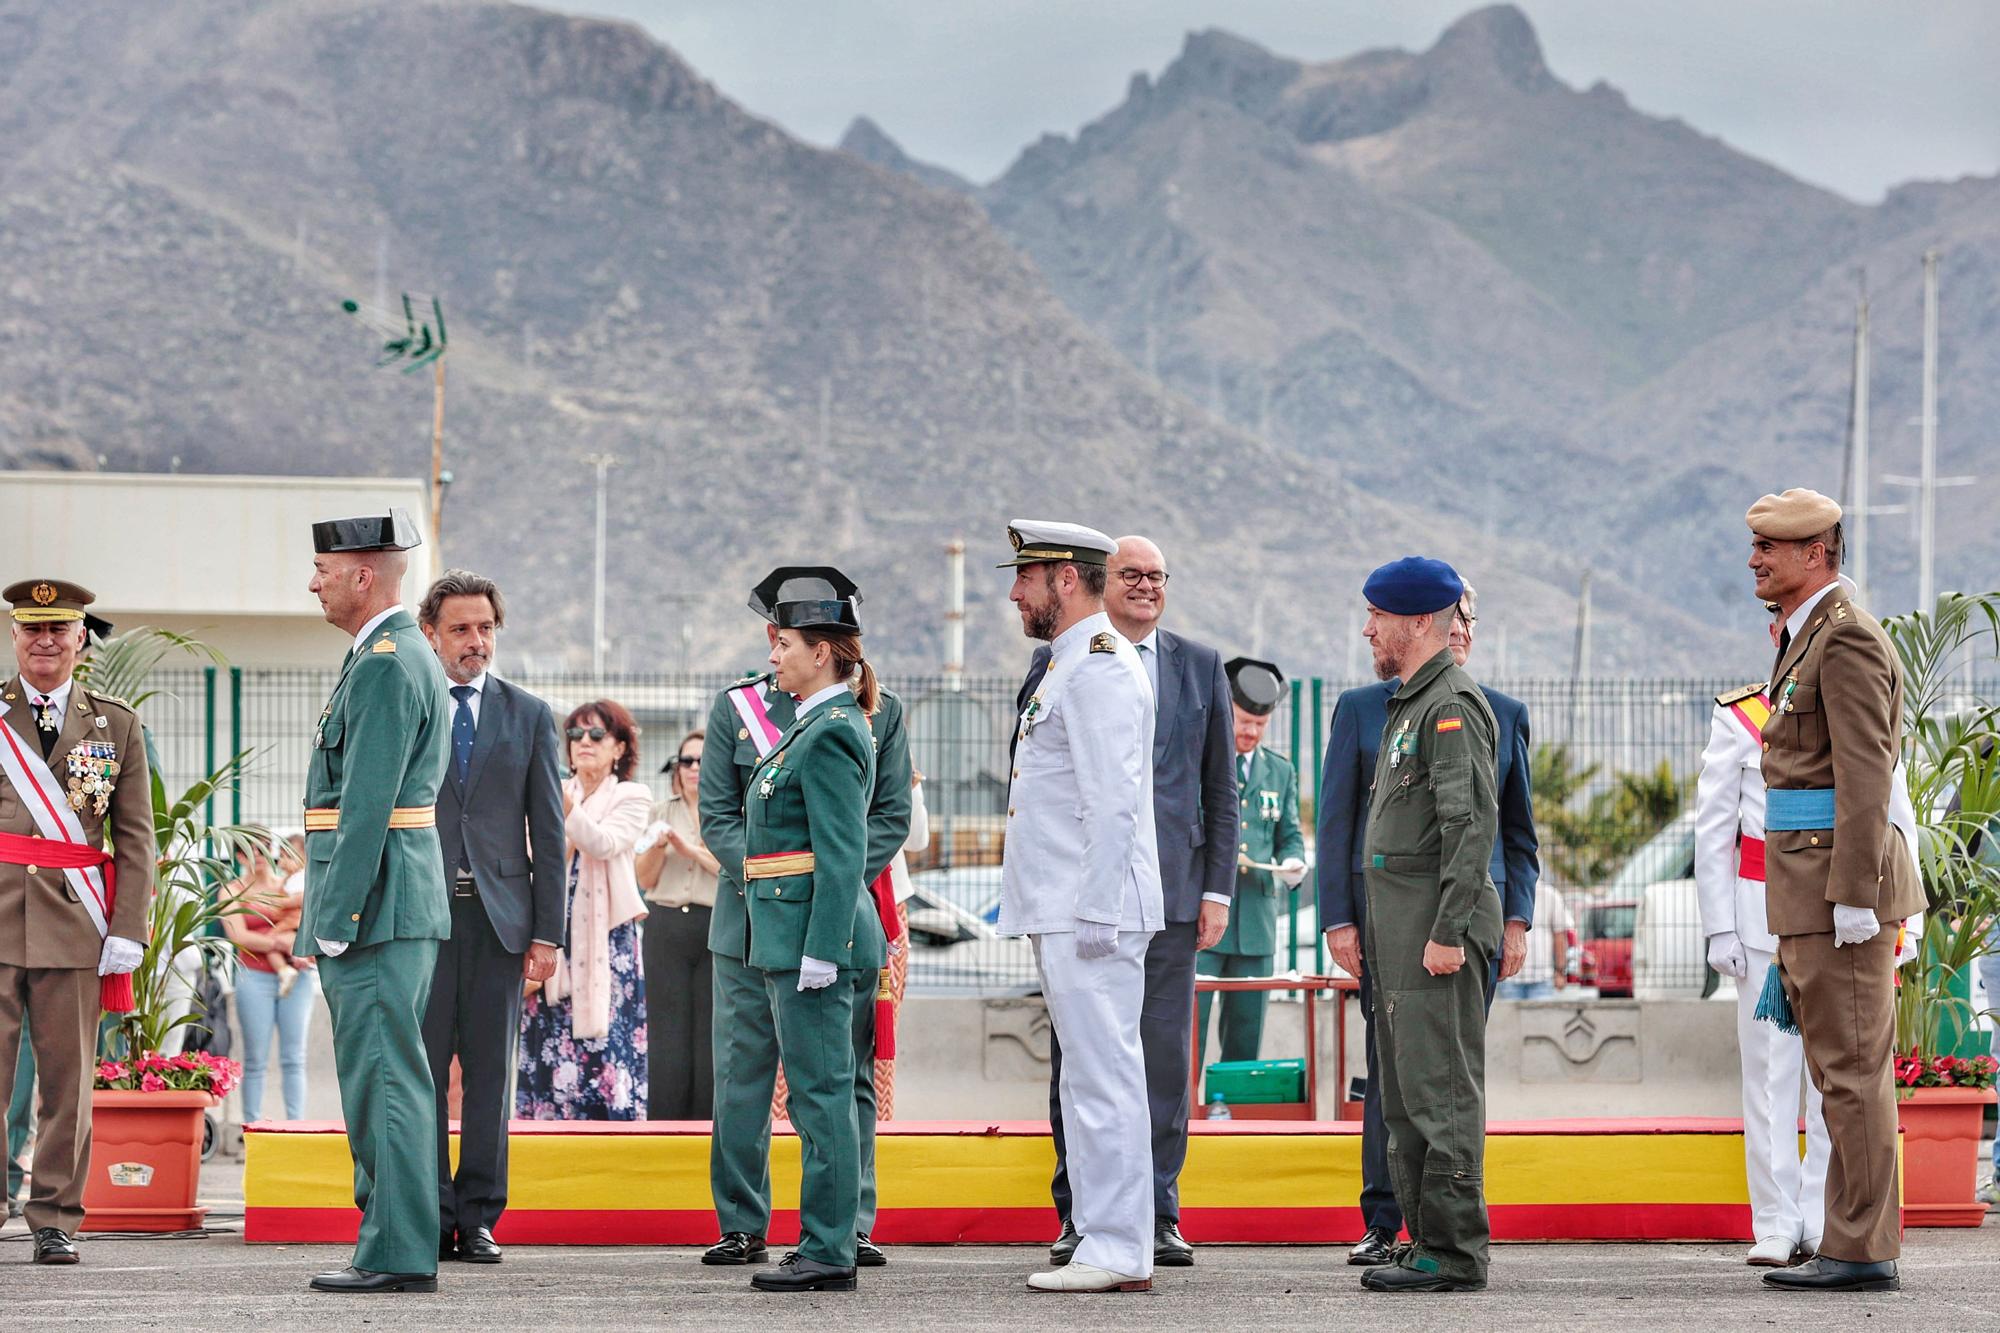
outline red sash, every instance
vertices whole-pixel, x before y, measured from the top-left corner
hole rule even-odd
[[[1739,861],[1738,876],[1743,879],[1760,882],[1766,881],[1766,847],[1764,839],[1741,835],[1739,839]]]
[[[106,900],[101,906],[108,922],[115,899],[115,862],[110,854],[92,846],[29,835],[0,833],[0,863],[25,866],[32,865],[63,869],[101,868],[106,886]],[[132,977],[127,973],[103,976],[100,980],[100,1007],[107,1012],[128,1013],[135,1007]]]
[[[890,969],[886,964],[879,972],[875,1004],[875,1059],[892,1061],[895,1057],[895,1016]],[[892,942],[900,938],[900,924],[894,896],[892,873],[887,868],[870,886],[886,940]]]

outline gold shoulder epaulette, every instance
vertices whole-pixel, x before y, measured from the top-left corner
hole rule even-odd
[[[392,654],[397,652],[396,642],[392,639],[386,638],[375,642],[370,649],[372,653],[381,654],[385,653]]]
[[[1767,682],[1758,682],[1716,696],[1716,703],[1720,706],[1729,706],[1752,698],[1764,692]]]
[[[844,709],[834,706],[829,709],[829,718],[839,720],[845,719],[847,715]]]
[[[1115,652],[1115,636],[1109,632],[1102,632],[1093,636],[1089,643],[1089,652],[1094,653],[1110,653]]]

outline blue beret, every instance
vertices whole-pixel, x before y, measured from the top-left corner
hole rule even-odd
[[[1455,605],[1463,593],[1463,581],[1451,566],[1439,560],[1409,556],[1381,566],[1371,573],[1364,584],[1364,597],[1370,605],[1390,614],[1412,616],[1436,612]]]

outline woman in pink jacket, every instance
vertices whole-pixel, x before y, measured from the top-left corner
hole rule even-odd
[[[646,1118],[647,1040],[639,920],[646,911],[634,877],[634,849],[648,822],[653,797],[645,784],[630,780],[638,762],[638,730],[628,710],[610,700],[596,700],[571,711],[564,728],[572,776],[564,784],[570,905],[568,940],[553,977],[524,1001],[518,1064],[516,1115],[531,1119],[642,1120]]]

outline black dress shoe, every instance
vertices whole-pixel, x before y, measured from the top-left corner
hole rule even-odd
[[[775,1292],[856,1291],[856,1268],[823,1264],[806,1258],[794,1252],[788,1255],[776,1266],[754,1275],[751,1280],[754,1289]]]
[[[350,1266],[342,1270],[318,1275],[311,1280],[309,1287],[317,1291],[346,1294],[399,1292],[434,1293],[437,1289],[436,1274],[409,1274],[381,1273]]]
[[[719,1242],[704,1253],[701,1260],[702,1264],[735,1266],[766,1262],[768,1252],[765,1239],[743,1232],[726,1232]]]
[[[1156,1219],[1154,1242],[1154,1264],[1159,1267],[1189,1267],[1194,1265],[1194,1247],[1181,1236],[1175,1218],[1160,1217]]]
[[[502,1262],[502,1250],[494,1239],[490,1228],[481,1226],[468,1233],[462,1233],[458,1239],[457,1254],[460,1260],[467,1263],[496,1264]]]
[[[438,1255],[440,1262],[454,1261],[458,1259],[457,1237],[454,1231],[441,1231]]]
[[[1820,1255],[1796,1267],[1770,1271],[1763,1276],[1764,1284],[1780,1289],[1807,1291],[1895,1291],[1901,1288],[1895,1261],[1858,1263],[1833,1259]]]
[[[40,1264],[73,1265],[78,1263],[80,1257],[73,1239],[58,1227],[44,1227],[35,1229],[32,1262]]]
[[[1396,1242],[1394,1232],[1384,1227],[1369,1227],[1361,1240],[1351,1248],[1346,1262],[1351,1266],[1382,1266],[1393,1262]]]
[[[1459,1280],[1448,1278],[1440,1274],[1410,1267],[1396,1266],[1371,1269],[1362,1274],[1361,1283],[1368,1290],[1383,1292],[1409,1292],[1430,1293],[1483,1291],[1486,1286],[1485,1280]]]
[[[1050,1259],[1053,1266],[1062,1267],[1070,1263],[1081,1239],[1072,1222],[1065,1217],[1062,1222],[1060,1234],[1050,1247]]]
[[[856,1240],[856,1267],[881,1267],[887,1265],[888,1259],[883,1250],[873,1242],[867,1233],[858,1233]]]

